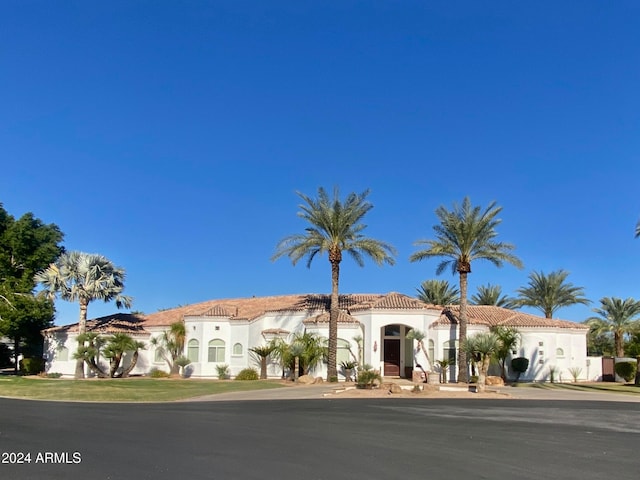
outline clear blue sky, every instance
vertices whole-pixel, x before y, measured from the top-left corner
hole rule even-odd
[[[640,240],[633,237],[640,212],[638,191],[640,140],[640,5],[637,1],[445,2],[406,1],[275,2],[39,1],[10,0],[0,3],[0,201],[14,217],[29,211],[63,229],[66,249],[102,253],[127,270],[127,293],[135,298],[134,309],[147,311],[217,298],[331,291],[327,257],[317,258],[311,269],[282,260],[270,262],[276,243],[286,235],[303,231],[295,191],[314,195],[318,187],[339,185],[344,193],[370,188],[374,209],[366,216],[367,234],[394,244],[399,252],[396,267],[358,266],[344,259],[340,291],[370,293],[397,291],[412,295],[422,280],[434,278],[438,260],[409,263],[415,239],[432,237],[436,208],[470,197],[474,204],[486,205],[493,200],[503,207],[499,239],[515,244],[525,269],[476,262],[470,277],[470,294],[481,283],[499,284],[508,295],[526,284],[530,271],[569,270],[569,281],[584,288],[593,305],[561,309],[556,316],[582,322],[602,296],[640,297]],[[76,322],[78,306],[59,301],[57,324]],[[90,304],[89,317],[115,312],[114,305]],[[446,273],[441,277],[455,283],[458,278]]]

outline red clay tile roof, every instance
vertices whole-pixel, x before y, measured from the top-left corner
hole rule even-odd
[[[473,305],[469,305],[467,310],[468,322],[471,325],[485,325],[489,327],[501,326],[518,327],[532,327],[573,329],[588,330],[587,326],[576,322],[554,319],[549,319],[526,313],[493,306]],[[458,323],[459,306],[457,305],[444,309],[439,319],[432,324],[432,326],[450,326],[451,324]]]
[[[105,334],[121,333],[138,334],[146,334],[144,327],[144,320],[142,316],[135,314],[119,313],[113,315],[102,317],[96,319],[88,320],[86,324],[87,332],[93,332]],[[77,333],[78,329],[78,324],[54,327],[44,330],[42,332],[46,334],[69,333]]]
[[[328,324],[330,319],[330,312],[324,312],[324,313],[308,318],[303,321],[304,324],[307,325]],[[338,323],[347,324],[359,324],[360,322],[355,318],[341,311],[338,316]]]

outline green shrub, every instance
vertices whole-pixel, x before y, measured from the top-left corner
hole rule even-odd
[[[377,382],[382,384],[382,378],[379,371],[368,368],[368,369],[362,368],[358,373],[356,388],[370,389],[374,387]]]
[[[477,383],[478,381],[478,377],[477,375],[473,375],[469,377],[469,382],[472,383]]]
[[[619,376],[623,378],[627,383],[634,379],[636,374],[637,368],[637,363],[633,362],[625,361],[627,362],[619,362],[615,364],[615,373]]]
[[[518,357],[511,360],[511,368],[516,374],[516,382],[518,381],[522,373],[524,373],[527,371],[529,364],[529,359],[522,357]]]
[[[257,380],[259,379],[259,375],[257,371],[255,369],[251,368],[248,368],[241,370],[235,378],[235,380]]]
[[[62,377],[62,373],[57,372],[45,373],[44,372],[40,374],[45,378],[53,378],[53,379]]]
[[[230,378],[229,367],[226,363],[221,365],[216,365],[217,374],[219,379],[222,380],[228,379]]]
[[[157,368],[152,368],[149,372],[149,377],[154,378],[169,378],[170,374],[167,372],[163,370],[161,370]]]
[[[4,368],[7,367],[12,366],[12,352],[6,344],[0,343],[0,368]]]
[[[20,361],[19,366],[21,373],[28,375],[36,375],[44,371],[44,359],[40,358],[25,358]]]

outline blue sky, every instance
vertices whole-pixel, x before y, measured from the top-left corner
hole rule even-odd
[[[640,214],[638,190],[640,139],[640,5],[634,1],[600,2],[391,2],[136,1],[60,2],[11,0],[0,3],[0,156],[0,201],[14,217],[29,211],[63,229],[66,249],[102,253],[127,270],[127,293],[135,298],[134,309],[146,312],[216,298],[331,291],[327,257],[317,258],[310,269],[285,260],[269,261],[279,240],[306,227],[296,214],[300,202],[296,190],[313,196],[319,187],[339,186],[343,193],[371,188],[367,234],[391,243],[399,250],[395,267],[357,266],[347,259],[342,264],[341,292],[374,293],[397,291],[412,295],[422,280],[434,278],[438,260],[409,263],[415,240],[432,237],[436,208],[470,197],[474,204],[486,205],[494,199],[503,209],[498,239],[515,244],[525,269],[476,262],[470,277],[470,294],[481,284],[499,284],[508,295],[526,284],[530,271],[569,270],[569,281],[584,288],[593,305],[561,309],[556,316],[582,322],[603,296],[639,297],[640,240],[632,235]],[[78,305],[57,301],[58,325],[77,321]],[[114,305],[90,304],[90,318],[114,312]],[[458,278],[446,273],[440,277],[456,283]]]

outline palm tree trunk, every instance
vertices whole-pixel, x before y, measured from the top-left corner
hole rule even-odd
[[[614,338],[616,357],[624,357],[623,337],[622,333],[616,332],[614,332]]]
[[[477,389],[478,393],[483,393],[486,388],[486,378],[490,362],[490,355],[486,355],[481,359],[481,363],[480,370],[477,385]]]
[[[467,337],[467,306],[468,302],[467,298],[468,284],[467,274],[470,269],[467,263],[467,268],[463,268],[465,265],[459,265],[458,269],[460,277],[460,295],[459,336],[459,346],[465,342]],[[459,347],[458,350],[458,375],[457,382],[462,383],[468,383],[467,359],[466,352]]]
[[[80,311],[78,327],[78,337],[86,333],[86,326],[88,303],[85,299],[80,299]],[[75,376],[74,374],[75,379],[81,379],[85,378],[84,367],[84,360],[78,359],[76,363]],[[84,346],[84,341],[78,341],[78,347],[80,348]]]
[[[260,379],[267,379],[267,357],[262,357],[260,358],[261,370],[260,375]]]
[[[329,252],[329,259],[331,263],[332,279],[332,288],[330,306],[329,337],[328,358],[327,381],[337,381],[337,338],[339,307],[339,266],[341,259],[341,254],[340,250],[335,251],[333,250]]]
[[[139,354],[138,350],[137,350],[133,352],[133,355],[131,361],[129,365],[126,369],[124,369],[121,375],[121,378],[127,378],[132,370],[134,369],[138,359],[139,355]]]

